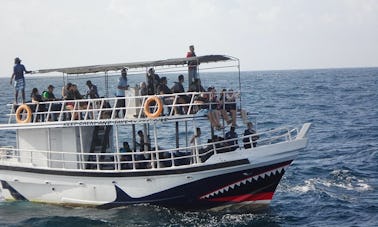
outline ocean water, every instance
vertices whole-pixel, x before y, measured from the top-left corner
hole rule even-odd
[[[309,136],[308,148],[302,152],[287,171],[278,188],[269,208],[258,213],[228,213],[204,211],[182,211],[147,205],[139,205],[107,210],[88,208],[75,208],[25,202],[7,202],[0,200],[0,226],[378,226],[378,68],[358,68],[354,69],[340,69],[242,72],[243,107],[249,111],[260,113],[257,120],[259,130],[285,125],[298,125],[307,122],[313,123]],[[218,88],[229,88],[238,89],[237,73],[206,73],[200,76],[206,86],[214,85]],[[0,122],[5,123],[7,110],[3,104],[11,102],[13,96],[8,77],[0,80],[3,88],[0,92]],[[42,91],[50,83],[58,87],[62,86],[62,78],[27,78],[28,95],[33,86]],[[0,132],[1,145],[13,144],[14,132]],[[85,78],[73,77],[81,91],[85,91]],[[139,75],[130,75],[129,80],[130,84],[135,84],[144,78]],[[102,86],[104,82],[101,77],[91,78],[103,93]],[[113,93],[117,78],[115,74],[108,81],[112,85],[109,94]],[[176,75],[168,75],[169,85],[176,79]],[[238,127],[237,131],[241,133],[244,129]],[[60,94],[60,89],[56,89],[56,94]]]

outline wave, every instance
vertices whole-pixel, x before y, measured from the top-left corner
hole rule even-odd
[[[365,179],[360,179],[352,175],[350,170],[343,170],[339,169],[337,170],[333,170],[330,174],[331,179],[315,177],[310,179],[304,180],[303,184],[298,185],[291,187],[286,187],[286,192],[292,192],[302,194],[307,193],[312,191],[315,192],[324,192],[328,194],[334,194],[335,192],[340,193],[341,196],[344,193],[348,193],[348,191],[353,192],[359,192],[359,193],[373,190],[373,187],[367,183]]]

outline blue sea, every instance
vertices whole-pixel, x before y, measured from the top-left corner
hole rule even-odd
[[[75,208],[25,202],[6,202],[0,199],[0,226],[378,226],[378,68],[350,68],[342,69],[293,70],[281,71],[256,71],[242,72],[241,77],[242,81],[241,85],[243,108],[249,111],[258,113],[258,130],[268,129],[284,125],[299,125],[306,122],[312,123],[308,147],[298,156],[283,178],[268,209],[257,213],[227,213],[204,211],[182,211],[147,205],[139,205],[107,210],[90,208]],[[238,90],[238,74],[222,72],[223,73],[202,73],[201,78],[206,86],[215,86],[219,90],[224,87]],[[57,87],[55,94],[59,94],[63,81],[61,77],[27,77],[27,96],[34,86],[43,91],[50,83]],[[9,78],[1,78],[2,88],[0,98],[2,104],[0,122],[5,123],[7,110],[3,104],[12,102],[12,90],[9,84]],[[0,132],[1,145],[14,145],[14,133]],[[80,89],[84,94],[86,78],[74,77],[69,80],[78,84]],[[118,75],[112,75],[109,80],[110,87],[109,94],[113,96]],[[129,82],[132,86],[144,79],[143,75],[129,75]],[[99,88],[103,94],[104,79],[100,77],[90,78]],[[170,86],[178,75],[167,75]],[[239,134],[245,129],[237,128]]]

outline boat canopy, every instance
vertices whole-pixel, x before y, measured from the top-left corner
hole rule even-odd
[[[238,59],[230,56],[222,55],[205,55],[203,56],[194,57],[188,58],[178,58],[162,60],[127,63],[110,64],[100,65],[85,66],[75,67],[59,68],[49,69],[41,69],[36,71],[36,73],[44,73],[59,72],[67,74],[82,74],[102,72],[115,71],[121,70],[125,67],[129,69],[154,67],[161,66],[171,66],[186,65],[190,61],[196,61],[199,63],[209,63],[223,61],[233,61],[231,60],[237,61]]]

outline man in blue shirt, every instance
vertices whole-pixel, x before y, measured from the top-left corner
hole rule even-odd
[[[125,109],[126,105],[125,100],[125,92],[128,88],[129,87],[127,83],[127,68],[123,68],[121,71],[121,76],[119,79],[119,81],[117,87],[117,92],[116,96],[118,97],[122,97],[124,98],[119,98],[117,101],[116,107],[119,108],[124,108],[123,110],[124,118],[125,116],[126,111]],[[116,112],[116,117],[118,118],[119,109],[117,109]]]
[[[32,73],[32,71],[27,71],[24,65],[22,64],[21,63],[21,59],[17,57],[15,59],[15,65],[13,69],[13,73],[11,77],[10,84],[12,85],[13,78],[15,81],[14,87],[15,89],[15,103],[19,102],[18,101],[18,93],[21,89],[22,95],[22,103],[25,103],[25,83],[24,72],[27,73]]]

